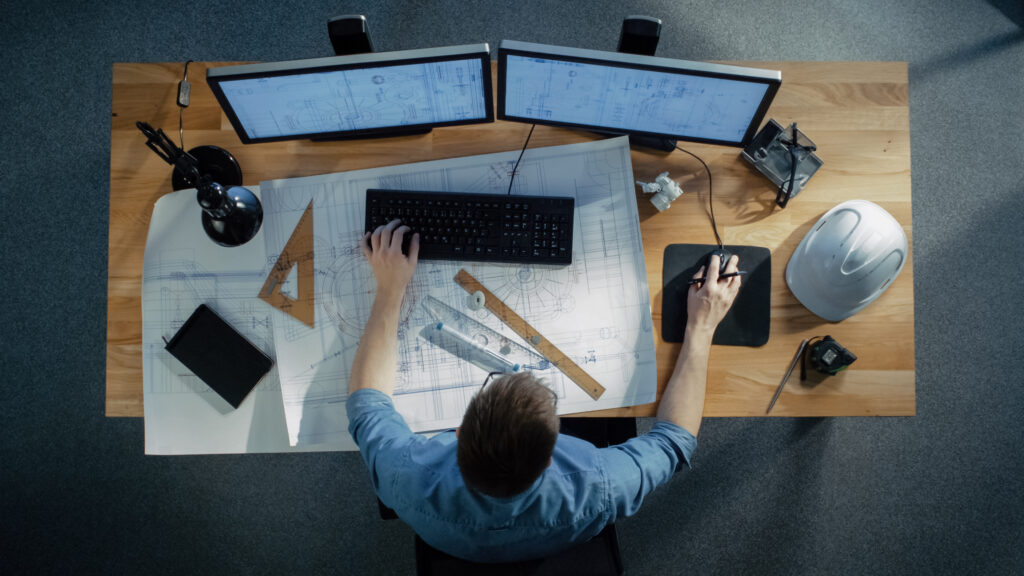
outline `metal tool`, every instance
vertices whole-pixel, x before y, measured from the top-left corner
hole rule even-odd
[[[455,282],[472,295],[478,291],[484,294],[484,305],[489,310],[514,332],[529,343],[549,361],[596,401],[605,392],[605,388],[515,312],[499,299],[463,268],[455,277]]]
[[[773,397],[766,411],[766,415],[769,413],[776,402],[797,364],[802,357],[808,343],[809,339],[804,339],[800,344],[797,351],[792,360]]]
[[[510,374],[524,370],[545,370],[551,367],[550,363],[540,355],[511,340],[494,330],[432,296],[426,296],[421,305],[433,322],[421,329],[420,336],[431,343],[464,360],[488,372],[498,371]]]

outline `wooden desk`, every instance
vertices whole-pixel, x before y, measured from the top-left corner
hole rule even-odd
[[[915,414],[913,262],[909,261],[898,279],[882,297],[860,313],[838,324],[829,324],[809,312],[791,294],[784,281],[784,268],[800,240],[823,213],[842,201],[859,197],[878,203],[895,216],[911,239],[911,185],[907,63],[839,62],[775,63],[737,62],[742,65],[782,70],[783,85],[767,115],[785,125],[794,120],[814,140],[825,163],[803,192],[783,210],[774,207],[774,185],[740,160],[737,148],[681,143],[708,163],[714,175],[715,212],[724,243],[766,246],[772,251],[771,333],[769,343],[760,348],[714,347],[711,354],[705,416],[760,416],[764,411],[801,338],[830,334],[859,357],[850,370],[811,386],[792,378],[772,412],[773,416],[907,415]],[[183,64],[122,64],[114,64],[111,147],[106,416],[142,416],[141,279],[146,232],[155,201],[170,190],[170,167],[148,149],[134,122],[141,120],[162,128],[177,141],[178,110],[174,99]],[[297,141],[243,146],[204,82],[206,64],[191,64],[192,103],[184,115],[186,149],[201,144],[220,145],[235,154],[243,169],[245,183],[520,149],[530,126],[508,122],[438,129],[424,136],[331,143]],[[700,165],[686,154],[632,151],[634,177],[648,181],[667,169],[688,192],[665,213],[657,213],[644,194],[637,192],[653,314],[660,390],[665,385],[680,346],[661,341],[662,263],[665,246],[675,243],[714,243],[707,211],[707,178]],[[595,139],[587,133],[537,126],[530,147],[550,146]],[[592,414],[630,416],[654,415],[654,404]]]

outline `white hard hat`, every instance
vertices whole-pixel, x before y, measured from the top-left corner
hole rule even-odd
[[[786,283],[797,299],[813,313],[831,322],[838,322],[860,311],[884,292],[901,271],[907,258],[908,244],[906,236],[899,222],[880,206],[865,200],[850,200],[836,206],[823,215],[803,239],[790,259],[786,271]]]

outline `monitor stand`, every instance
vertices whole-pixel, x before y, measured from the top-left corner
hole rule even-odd
[[[328,19],[328,33],[335,55],[340,56],[370,53],[374,52],[372,42],[370,38],[367,21],[364,15],[345,15]],[[357,135],[351,136],[316,138],[310,138],[315,142],[356,140],[420,135],[431,133],[432,128],[428,128],[401,129],[364,136]]]
[[[630,134],[628,135],[630,147],[642,147],[664,152],[671,152],[675,150],[677,141],[672,139],[658,137],[644,136]],[[617,137],[627,135],[622,133],[590,130],[591,132],[597,134],[609,137]]]
[[[224,149],[213,145],[204,145],[190,149],[187,153],[196,159],[200,173],[207,175],[214,181],[225,187],[242,186],[242,172],[238,162],[231,153]],[[176,191],[196,187],[195,183],[188,180],[176,167],[172,173],[172,190]]]
[[[414,129],[399,129],[385,133],[379,132],[371,134],[360,135],[325,137],[319,137],[309,138],[314,142],[332,142],[356,140],[366,140],[427,134],[431,132],[433,128],[418,128]]]
[[[630,145],[636,147],[643,147],[665,152],[671,152],[675,150],[677,145],[677,140],[665,138],[651,137],[633,135],[629,136]]]

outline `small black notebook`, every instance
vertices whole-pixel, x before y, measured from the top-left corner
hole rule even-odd
[[[727,245],[725,249],[739,256],[739,269],[747,272],[733,306],[719,325],[713,337],[713,343],[719,345],[750,346],[756,347],[766,344],[769,338],[770,325],[771,259],[770,249],[762,247]],[[663,263],[662,324],[662,339],[667,342],[682,342],[687,318],[686,300],[689,287],[688,282],[705,262],[708,255],[717,245],[673,244],[666,247]]]
[[[203,303],[198,307],[181,328],[167,344],[165,348],[205,383],[237,409],[241,403],[273,365],[273,361]]]

